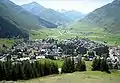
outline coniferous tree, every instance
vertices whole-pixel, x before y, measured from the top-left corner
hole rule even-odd
[[[100,70],[103,71],[109,72],[109,68],[107,63],[106,60],[107,59],[102,59],[100,65]]]
[[[18,64],[18,70],[19,74],[18,72],[19,76],[18,78],[22,80],[23,79],[25,79],[25,75],[23,66],[21,65],[23,64]]]
[[[15,68],[16,79],[19,80],[20,75],[19,74],[19,63],[16,63]]]
[[[2,70],[3,72],[2,67],[3,67],[2,64],[3,64],[0,60],[0,81],[2,81],[3,77],[2,78],[3,73]]]
[[[42,76],[53,74],[57,74],[58,72],[58,65],[52,61],[48,61],[47,63],[47,61],[43,62],[44,63],[38,61],[31,63],[29,61],[25,61],[21,62],[13,63],[10,61],[6,61],[8,62],[0,62],[0,80],[15,80],[13,81],[19,80],[23,80],[37,77]]]
[[[17,72],[17,66],[16,65],[18,64],[14,64],[12,68],[12,80],[14,81],[18,80],[17,75],[18,75]]]
[[[31,63],[32,69],[32,74],[33,78],[37,77],[41,76],[37,74],[41,74],[37,71],[36,63]]]
[[[85,61],[81,61],[81,64],[80,71],[86,71],[86,68]]]
[[[57,63],[53,63],[53,69],[52,70],[53,74],[58,74],[59,73],[58,68],[58,64]]]
[[[64,61],[64,63],[62,67],[62,73],[71,73],[75,71],[74,62],[73,58],[66,58]]]
[[[40,65],[40,74],[41,76],[45,76],[45,73],[44,70],[45,72],[44,68],[46,66],[42,63],[40,63],[39,67]]]
[[[99,57],[99,59],[95,58],[93,61],[92,66],[92,71],[100,70],[100,65],[101,61]]]
[[[109,67],[105,58],[103,59],[98,58],[100,59],[95,59],[93,60],[92,69],[94,71],[104,71],[109,73]]]
[[[69,72],[75,72],[75,67],[74,62],[74,58],[71,58],[70,63],[70,69],[71,71]]]
[[[67,59],[66,57],[62,66],[62,73],[68,73],[67,70]]]
[[[7,80],[6,79],[8,75],[7,72],[7,68],[5,62],[3,62],[3,70],[2,68],[3,72],[3,80]]]
[[[117,62],[114,66],[114,69],[119,69]]]
[[[76,71],[86,71],[86,68],[85,61],[82,61],[81,59],[77,61],[79,62],[76,64]]]
[[[47,75],[49,75],[49,64],[46,60],[44,63],[44,73],[45,77]]]
[[[5,61],[6,71],[7,73],[6,80],[11,80],[12,75],[11,77],[12,73],[12,63],[9,59],[6,63]]]
[[[26,79],[28,79],[32,78],[32,69],[31,65],[29,61],[26,61],[25,63],[25,67],[24,67]]]

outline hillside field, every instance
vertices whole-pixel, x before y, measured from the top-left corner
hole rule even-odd
[[[2,47],[3,45],[3,44],[9,48],[10,47],[14,44],[15,40],[11,39],[12,40],[6,39],[0,39],[0,51],[3,50],[4,50],[6,49]]]
[[[59,40],[73,38],[77,37],[80,38],[88,38],[95,41],[100,42],[104,42],[108,44],[109,45],[113,45],[111,46],[116,45],[120,45],[120,40],[119,42],[120,38],[120,34],[112,34],[104,31],[104,29],[102,28],[97,27],[93,28],[94,26],[85,25],[81,25],[78,23],[68,26],[68,28],[65,28],[61,27],[63,28],[49,29],[43,29],[39,30],[35,31],[37,30],[32,30],[31,32],[30,39],[37,39],[52,38],[57,39]]]

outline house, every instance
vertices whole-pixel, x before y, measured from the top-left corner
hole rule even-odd
[[[118,47],[113,47],[110,49],[109,50],[109,54],[110,58],[114,61],[116,60],[116,61],[120,62],[120,46],[116,46]]]
[[[4,62],[7,61],[6,57],[2,57],[1,59],[0,57],[0,61]]]
[[[20,61],[30,60],[30,57],[24,57],[16,60]]]
[[[45,56],[41,55],[42,56],[36,56],[36,59],[45,59]]]

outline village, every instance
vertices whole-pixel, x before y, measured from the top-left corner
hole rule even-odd
[[[106,57],[109,62],[112,62],[112,64],[120,64],[120,47],[109,47],[105,44],[104,44],[89,40],[90,39],[78,39],[74,38],[76,39],[69,39],[60,41],[53,39],[45,39],[37,40],[37,39],[33,41],[19,41],[14,44],[10,49],[7,49],[7,52],[1,53],[0,57],[0,61],[5,62],[3,61],[11,60],[13,62],[18,62],[26,60],[29,60],[31,62],[41,59],[50,58],[48,59],[59,60],[64,59],[66,57],[72,57],[76,58],[80,56],[82,59],[91,61],[95,58],[93,57]]]

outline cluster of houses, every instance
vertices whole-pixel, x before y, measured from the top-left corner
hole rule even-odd
[[[82,58],[87,58],[89,60],[93,60],[93,59],[96,55],[99,56],[100,56],[104,54],[111,56],[107,59],[110,60],[112,59],[115,63],[115,61],[120,62],[120,47],[112,47],[110,50],[109,47],[107,45],[93,41],[92,41],[88,39],[78,39],[74,38],[76,39],[71,39],[63,40],[59,41],[54,39],[46,39],[30,41],[23,42],[25,41],[19,41],[14,44],[7,52],[1,54],[0,57],[0,61],[6,61],[11,59],[11,61],[15,62],[22,61],[26,60],[35,61],[42,58],[42,59],[46,58],[55,59],[62,59],[66,57],[75,56],[75,57],[82,56]]]
[[[92,41],[88,39],[68,39],[70,40],[65,40],[60,42],[58,45],[62,50],[63,53],[69,55],[76,55],[81,54],[82,55],[89,54],[91,57],[96,55],[100,56],[106,53],[108,54],[109,52],[109,47],[107,45],[93,41]]]
[[[50,40],[41,40],[29,41],[25,42],[21,41],[15,43],[12,47],[13,48],[11,48],[7,51],[8,52],[1,55],[3,56],[0,56],[0,61],[8,61],[6,60],[11,59],[12,61],[16,61],[31,60],[35,60],[43,58],[46,58],[48,56],[53,56],[53,58],[57,59],[57,58],[61,53],[59,51],[60,48],[57,47],[55,43],[56,43],[54,39],[53,41],[49,39]]]
[[[109,50],[109,57],[107,58],[108,62],[109,63],[113,65],[113,67],[116,66],[120,68],[120,46],[116,46],[114,47],[110,47]]]

